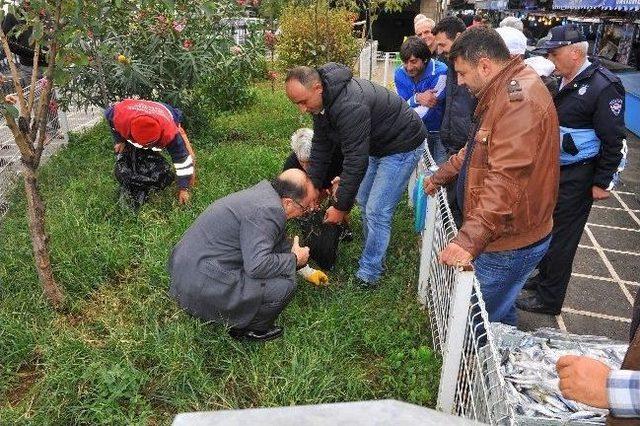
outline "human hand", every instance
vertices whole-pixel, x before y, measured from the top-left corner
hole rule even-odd
[[[180,205],[184,205],[188,202],[190,198],[190,194],[188,189],[184,188],[178,190],[178,200]]]
[[[423,180],[423,186],[425,193],[426,193],[431,196],[435,196],[437,190],[439,186],[434,184],[431,180],[431,177],[428,177]]]
[[[294,236],[293,244],[292,245],[291,252],[295,254],[296,258],[296,262],[298,267],[302,267],[308,263],[309,255],[309,247],[301,247],[299,244],[299,236]]]
[[[338,187],[340,183],[340,178],[341,177],[337,176],[331,181],[331,195],[334,200],[336,200],[336,195]]]
[[[556,364],[556,368],[560,379],[559,386],[563,396],[569,399],[599,408],[609,408],[609,403],[607,393],[607,379],[611,369],[605,364],[595,359],[584,356],[567,355],[559,358]]]
[[[434,108],[437,104],[438,100],[436,96],[436,90],[432,89],[427,90],[427,91],[415,94],[416,100],[420,105],[425,106],[429,108]]]
[[[18,98],[17,94],[13,93],[5,96],[5,102],[10,104],[13,105],[17,104],[18,102]]]
[[[469,266],[474,257],[471,254],[461,247],[455,243],[449,243],[439,254],[439,264],[445,264],[451,266],[458,267],[462,267]]]
[[[117,154],[119,154],[123,152],[125,147],[125,144],[121,142],[119,142],[114,145],[114,152]]]
[[[610,194],[610,192],[601,188],[597,186],[592,186],[592,196],[595,201],[603,200],[609,198]]]
[[[303,268],[301,268],[298,272],[305,280],[316,286],[328,286],[328,277],[323,271],[316,269],[312,268],[308,265]]]
[[[344,218],[347,214],[347,212],[339,210],[332,206],[326,210],[324,218],[323,223],[338,224],[342,223],[344,220]]]

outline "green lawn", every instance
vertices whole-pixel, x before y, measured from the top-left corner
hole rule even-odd
[[[136,216],[117,205],[110,134],[104,123],[80,136],[72,137],[68,147],[55,156],[41,171],[42,192],[47,203],[47,219],[56,278],[65,288],[69,307],[65,315],[53,313],[42,296],[34,267],[24,211],[25,203],[20,186],[12,198],[12,208],[0,225],[0,423],[5,424],[168,424],[177,412],[393,398],[433,407],[437,391],[439,361],[432,352],[427,319],[415,301],[418,265],[418,239],[412,230],[412,214],[403,200],[396,217],[386,271],[380,290],[362,291],[352,282],[361,248],[359,215],[354,214],[355,241],[341,246],[338,265],[330,274],[330,288],[317,289],[300,280],[297,294],[278,322],[286,328],[284,338],[265,344],[239,343],[229,338],[220,326],[204,323],[183,313],[168,295],[166,263],[169,251],[201,211],[214,200],[277,174],[288,151],[288,136],[309,119],[301,117],[281,92],[260,86],[256,103],[245,111],[218,118],[209,133],[192,141],[197,149],[198,183],[190,205],[183,209],[176,204],[173,189],[154,195]]]

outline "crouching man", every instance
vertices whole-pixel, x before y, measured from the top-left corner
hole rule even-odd
[[[303,171],[292,169],[284,172],[271,182],[262,181],[252,187],[217,200],[207,208],[187,231],[173,250],[169,262],[169,270],[171,278],[171,293],[185,310],[196,317],[230,326],[230,335],[235,338],[261,341],[274,339],[282,335],[284,329],[274,325],[275,320],[292,298],[296,285],[295,277],[296,269],[306,266],[310,249],[298,245],[298,237],[294,237],[293,246],[286,238],[285,221],[307,214],[313,209],[315,193],[311,182]]]

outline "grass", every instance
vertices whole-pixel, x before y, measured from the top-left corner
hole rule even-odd
[[[369,292],[358,289],[352,282],[361,248],[360,231],[352,243],[341,245],[337,268],[330,273],[331,287],[319,290],[300,280],[296,297],[278,320],[286,329],[283,339],[263,344],[239,343],[229,338],[220,326],[204,323],[183,313],[168,295],[167,255],[172,247],[204,208],[216,199],[276,174],[288,152],[288,136],[309,119],[300,117],[281,92],[259,86],[257,102],[244,111],[217,118],[209,132],[193,140],[197,150],[199,182],[189,206],[180,208],[171,189],[155,194],[136,216],[117,207],[110,134],[104,123],[82,135],[73,137],[69,144],[41,170],[41,188],[47,204],[47,220],[56,277],[66,290],[69,308],[65,314],[53,313],[43,298],[34,268],[25,215],[25,203],[20,186],[12,196],[12,208],[0,225],[0,424],[168,424],[177,412],[393,398],[429,406],[435,403],[440,362],[431,351],[427,319],[415,301],[418,264],[418,239],[412,231],[412,214],[403,201],[396,215],[386,271],[379,290]],[[353,227],[361,229],[356,211]]]

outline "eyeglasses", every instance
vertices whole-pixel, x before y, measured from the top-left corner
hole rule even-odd
[[[291,199],[302,211],[304,215],[311,213],[312,209],[312,208],[304,206],[294,199],[292,197]]]

